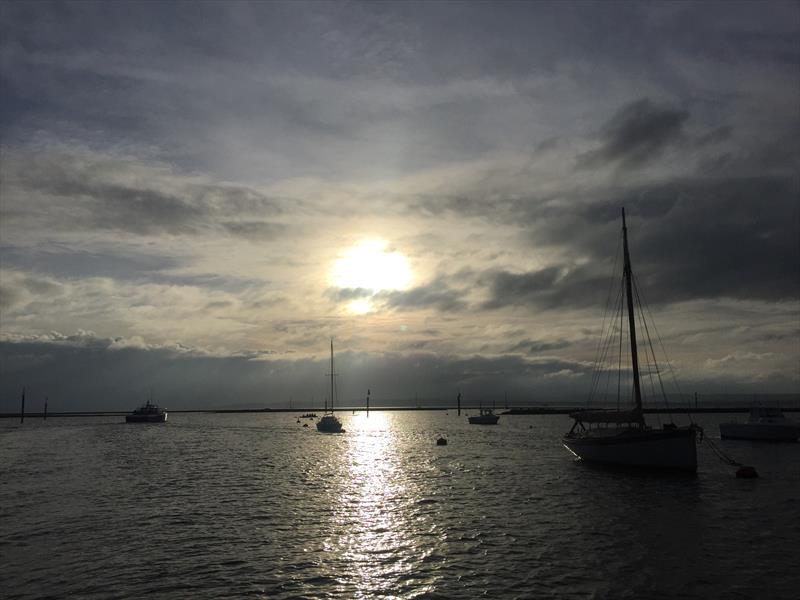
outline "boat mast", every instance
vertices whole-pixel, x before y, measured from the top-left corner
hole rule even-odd
[[[335,412],[334,411],[334,395],[335,391],[334,378],[334,369],[333,346],[333,339],[331,338],[330,348],[331,350],[330,366],[331,402],[331,413]]]
[[[623,232],[624,264],[624,273],[626,289],[627,306],[629,325],[631,351],[636,409],[641,415],[642,409],[642,405],[637,347],[632,288],[632,273],[628,246],[626,220],[625,219],[625,211],[623,206],[622,210]]]

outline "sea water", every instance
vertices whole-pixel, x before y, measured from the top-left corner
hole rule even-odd
[[[22,425],[8,418],[0,422],[0,589],[4,598],[482,598],[798,598],[800,577],[800,445],[720,441],[717,424],[730,416],[701,416],[698,421],[734,459],[756,467],[761,478],[743,481],[701,444],[697,476],[600,468],[578,462],[559,442],[571,423],[566,416],[502,416],[497,426],[470,425],[454,412],[339,413],[347,433],[322,435],[311,422],[286,413],[226,414],[172,414],[165,425],[125,425],[123,417],[29,419]],[[448,446],[436,446],[439,434],[447,435]]]

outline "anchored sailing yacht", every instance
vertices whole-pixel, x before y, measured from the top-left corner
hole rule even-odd
[[[318,431],[328,433],[340,433],[344,432],[341,422],[334,414],[335,385],[334,381],[335,373],[334,369],[333,346],[333,341],[331,338],[330,376],[331,394],[330,411],[326,408],[325,412],[321,418],[316,424]]]
[[[563,437],[563,445],[578,457],[585,461],[618,465],[697,471],[696,438],[698,427],[693,424],[681,428],[671,422],[659,429],[648,426],[644,420],[636,332],[636,318],[633,304],[634,290],[640,299],[639,291],[634,281],[629,254],[624,207],[622,211],[623,251],[623,274],[628,323],[633,384],[634,406],[627,410],[587,410],[574,412],[570,416],[575,419],[572,429]],[[649,375],[657,374],[659,384],[663,392],[659,371],[656,367]],[[649,338],[649,332],[643,313],[640,317]],[[656,356],[651,343],[649,348],[654,364]],[[598,360],[598,368],[605,357],[601,356]],[[611,344],[603,344],[606,352]],[[621,291],[619,307],[622,311]],[[619,343],[621,349],[622,343],[621,337]]]

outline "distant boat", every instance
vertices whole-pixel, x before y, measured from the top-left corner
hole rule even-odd
[[[317,414],[315,413],[306,413],[302,415],[298,418],[312,419],[317,418]]]
[[[148,400],[145,404],[135,410],[130,414],[125,417],[127,423],[162,423],[167,421],[168,414],[166,409],[160,407]]]
[[[779,407],[769,407],[755,406],[751,408],[748,421],[743,423],[737,422],[721,423],[720,428],[721,439],[736,439],[766,441],[797,441],[800,436],[800,425],[786,418]]]
[[[479,408],[479,415],[469,416],[468,420],[470,424],[489,424],[493,425],[498,423],[499,415],[494,414],[493,409],[487,408]]]
[[[565,447],[584,461],[616,465],[697,471],[696,443],[697,426],[693,424],[685,427],[679,427],[673,423],[665,424],[662,429],[654,429],[646,424],[642,408],[642,402],[633,297],[634,284],[629,253],[624,207],[622,213],[623,257],[623,275],[628,321],[628,327],[635,406],[628,410],[587,410],[575,412],[570,415],[575,421],[571,429],[562,439]],[[620,290],[619,313],[618,322],[622,322],[623,303]],[[622,346],[622,328],[618,345]],[[649,349],[655,362],[652,344]],[[660,383],[660,375],[656,367],[655,371]],[[636,298],[641,297],[636,287]],[[598,360],[599,366],[603,359],[602,355]],[[607,351],[611,344],[604,346]]]
[[[333,340],[331,339],[330,349],[331,353],[330,360],[330,376],[331,394],[330,411],[326,408],[325,412],[321,418],[316,424],[318,431],[326,433],[340,433],[344,432],[341,423],[334,413],[335,391],[336,393],[334,379],[335,376],[334,365]]]

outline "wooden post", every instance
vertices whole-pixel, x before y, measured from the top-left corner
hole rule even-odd
[[[462,415],[461,414],[461,394],[459,390],[457,397],[457,412],[458,416]]]
[[[47,418],[48,400],[47,396],[45,399],[44,408],[43,419],[46,420]]]
[[[20,421],[21,425],[24,421],[25,403],[25,388],[23,385],[22,391],[21,402],[20,417]]]

